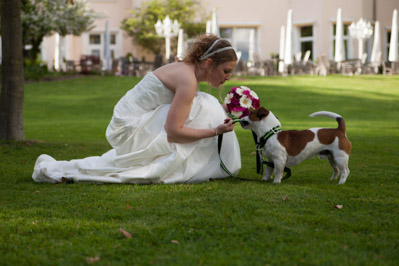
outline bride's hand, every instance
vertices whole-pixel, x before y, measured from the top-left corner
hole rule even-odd
[[[228,132],[232,131],[234,128],[233,120],[230,118],[228,118],[224,120],[224,124],[222,124],[216,127],[217,136],[225,133]]]

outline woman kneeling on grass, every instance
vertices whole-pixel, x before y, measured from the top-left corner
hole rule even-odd
[[[123,96],[115,106],[112,119],[106,131],[106,138],[113,148],[103,155],[68,161],[57,161],[49,155],[40,155],[34,166],[33,179],[38,182],[60,183],[64,181],[114,183],[133,183],[138,184],[159,183],[199,182],[228,176],[221,167],[217,147],[217,135],[226,133],[221,154],[222,160],[233,173],[237,173],[241,167],[240,149],[233,129],[234,125],[216,98],[206,93],[199,92],[199,82],[206,81],[216,88],[228,80],[236,64],[237,58],[235,51],[227,40],[220,39],[214,35],[204,35],[199,37],[183,61],[165,65],[148,74],[132,89]]]

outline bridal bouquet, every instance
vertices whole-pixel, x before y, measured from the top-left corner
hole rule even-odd
[[[226,95],[224,103],[226,104],[229,113],[232,117],[237,118],[241,118],[250,114],[250,110],[260,108],[260,102],[259,98],[256,93],[249,88],[245,86],[241,86],[239,87],[233,87],[231,91]]]

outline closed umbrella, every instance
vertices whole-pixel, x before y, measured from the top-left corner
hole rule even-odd
[[[108,25],[109,22],[107,20],[105,23],[104,44],[104,55],[106,64],[105,65],[105,70],[107,71],[111,71],[111,61],[110,44],[110,35]]]
[[[285,26],[283,25],[281,26],[280,35],[280,42],[279,59],[280,59],[278,69],[280,73],[283,73],[284,71],[284,58],[285,40]]]
[[[292,40],[292,33],[293,35],[292,26],[292,20],[293,10],[291,9],[289,10],[288,11],[287,19],[286,32],[285,45],[284,58],[284,62],[286,66],[287,66],[293,63],[293,59],[292,46],[293,45]]]
[[[177,54],[177,59],[182,60],[183,58],[184,42],[183,33],[184,35],[183,29],[179,29],[178,36]]]
[[[208,20],[206,24],[206,31],[207,35],[209,33],[211,33],[211,27],[212,23],[211,20]]]
[[[249,33],[249,51],[248,66],[250,66],[254,64],[255,45],[255,29],[251,29]]]
[[[343,30],[342,13],[341,8],[338,8],[337,13],[336,31],[335,46],[335,54],[334,59],[336,63],[337,61],[337,65],[338,71],[341,67],[341,62],[345,60],[344,42],[343,37]]]
[[[372,51],[370,59],[370,62],[379,65],[381,62],[381,51],[380,32],[379,21],[376,21],[374,29],[374,37]]]
[[[397,11],[396,8],[393,12],[392,23],[391,34],[389,50],[389,61],[393,62],[398,61],[398,34],[397,15]]]
[[[59,33],[55,33],[55,42],[54,59],[54,69],[58,71],[60,67],[59,66],[60,48],[59,42],[60,44],[60,37]]]
[[[220,34],[218,20],[216,8],[214,8],[212,12],[212,16],[211,29],[211,33],[215,34],[216,36],[220,36]]]

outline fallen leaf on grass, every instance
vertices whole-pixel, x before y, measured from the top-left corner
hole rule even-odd
[[[282,200],[285,201],[289,198],[288,197],[287,195],[283,197]]]
[[[132,238],[132,235],[128,232],[124,230],[121,228],[119,228],[119,231],[127,238]]]
[[[94,263],[100,260],[100,257],[96,256],[97,257],[86,257],[86,262],[89,263]]]
[[[180,243],[176,240],[171,240],[171,243],[175,244],[179,244]]]
[[[334,208],[337,209],[342,209],[343,207],[343,205],[335,205]]]

